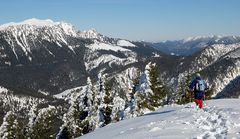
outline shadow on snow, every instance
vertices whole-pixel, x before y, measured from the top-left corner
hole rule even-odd
[[[143,115],[144,116],[154,115],[158,115],[168,113],[175,111],[176,110],[167,110],[169,111],[158,112],[154,112]]]

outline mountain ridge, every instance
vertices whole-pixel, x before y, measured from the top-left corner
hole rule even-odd
[[[147,44],[168,54],[181,55],[185,55],[183,56],[190,55],[191,55],[198,52],[206,47],[216,44],[223,44],[227,45],[230,44],[239,43],[240,41],[240,36],[225,36],[215,35],[212,35],[208,36],[204,36],[190,37],[185,39],[179,40],[167,41],[156,43],[147,43]]]

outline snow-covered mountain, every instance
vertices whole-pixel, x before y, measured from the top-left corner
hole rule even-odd
[[[160,52],[156,51],[153,49],[138,43],[131,42],[127,40],[117,39],[111,38],[104,36],[92,29],[88,31],[79,31],[71,24],[63,22],[54,22],[51,20],[30,19],[19,23],[9,23],[0,26],[0,64],[2,72],[0,73],[0,77],[5,80],[0,83],[2,86],[9,87],[14,90],[12,87],[16,86],[23,87],[29,91],[36,91],[41,90],[50,94],[59,93],[67,89],[79,86],[84,85],[88,75],[96,78],[99,71],[105,71],[109,73],[114,72],[116,70],[120,70],[126,66],[143,60],[154,55],[160,55]]]
[[[77,139],[91,139],[95,138],[102,139],[125,139],[129,138],[134,139],[159,138],[163,139],[176,138],[180,139],[191,138],[240,138],[240,120],[239,118],[240,114],[240,110],[238,105],[240,101],[239,99],[223,99],[221,100],[216,100],[206,101],[203,109],[197,109],[193,103],[187,104],[182,106],[178,105],[164,106],[166,107],[161,108],[154,112],[148,113],[140,117],[122,121],[117,123],[113,123],[95,131],[91,133],[85,135]]]
[[[101,70],[107,73],[113,73],[120,72],[130,65],[141,67],[141,62],[148,61],[150,57],[155,60],[170,82],[172,78],[181,77],[181,73],[188,71],[192,73],[199,71],[205,71],[216,65],[222,67],[219,61],[234,59],[227,56],[223,57],[229,53],[234,53],[238,56],[238,51],[234,52],[239,46],[239,37],[235,36],[226,36],[194,37],[178,41],[169,41],[159,44],[163,44],[164,48],[171,49],[178,49],[185,52],[192,51],[194,49],[199,52],[191,56],[182,57],[167,56],[156,50],[149,48],[145,43],[137,42],[131,42],[126,40],[110,38],[100,34],[96,30],[92,29],[88,31],[79,31],[71,24],[63,22],[54,22],[51,20],[30,19],[19,23],[9,23],[0,26],[0,58],[1,72],[0,77],[6,80],[1,80],[1,85],[15,90],[17,86],[25,91],[26,89],[31,92],[44,92],[48,94],[54,94],[59,93],[67,89],[74,88],[85,84],[86,79],[88,75],[96,79],[97,75]],[[215,94],[220,92],[239,75],[237,64],[238,61],[235,55],[235,64],[227,66],[224,72],[223,76],[228,76],[222,78],[221,73],[212,75],[206,75],[209,81],[215,88]],[[170,65],[179,68],[169,68]],[[232,75],[227,75],[228,73]]]
[[[0,63],[1,69],[0,77],[5,80],[0,80],[0,85],[13,90],[19,90],[33,92],[44,92],[48,94],[55,94],[63,92],[65,90],[85,85],[87,77],[90,76],[95,82],[100,71],[112,75],[122,72],[131,67],[143,69],[148,62],[155,61],[160,68],[167,81],[176,85],[180,78],[188,72],[193,73],[200,71],[204,73],[209,72],[218,73],[217,70],[222,69],[218,74],[205,75],[208,81],[214,88],[214,94],[219,93],[239,75],[239,70],[237,65],[238,59],[239,37],[235,36],[226,36],[194,37],[176,42],[182,45],[174,45],[181,51],[196,49],[198,53],[188,56],[174,56],[166,55],[157,50],[150,47],[142,42],[133,42],[121,39],[110,38],[99,33],[94,29],[87,31],[80,31],[70,24],[63,22],[54,22],[50,20],[29,19],[19,23],[9,23],[0,26]],[[164,47],[171,49],[171,45],[168,45],[166,41]],[[229,61],[227,66],[223,66],[224,62]],[[235,58],[226,55],[235,55]]]
[[[239,89],[239,53],[240,46],[238,42],[238,37],[216,37],[195,38],[187,39],[181,41],[194,48],[200,48],[197,53],[186,56],[179,56],[166,54],[144,42],[135,42],[123,39],[112,38],[105,36],[93,29],[86,31],[80,31],[70,24],[65,22],[56,22],[49,20],[30,19],[19,23],[9,23],[0,26],[0,97],[0,119],[1,129],[5,128],[7,119],[13,117],[20,118],[14,122],[16,128],[17,122],[21,121],[25,131],[18,132],[22,133],[27,132],[28,137],[37,138],[33,132],[38,127],[47,127],[56,123],[52,128],[47,131],[46,138],[51,137],[61,137],[69,133],[71,137],[79,136],[104,126],[110,123],[125,119],[129,119],[140,115],[146,110],[150,111],[156,108],[156,106],[148,107],[148,102],[143,101],[153,95],[152,83],[150,81],[152,77],[156,77],[162,85],[158,85],[158,90],[165,90],[165,97],[160,101],[162,105],[176,102],[179,97],[177,95],[181,81],[189,75],[191,79],[196,72],[200,72],[213,91],[213,96],[220,97],[233,97],[238,98],[240,94]],[[161,75],[155,75],[150,77],[150,70],[157,66],[157,70],[153,70],[151,74],[156,74],[159,69]],[[39,126],[39,121],[43,121],[46,125]],[[110,114],[104,111],[111,107]],[[5,132],[0,132],[0,137],[7,134]],[[182,48],[179,44],[178,49]],[[180,95],[186,92],[180,92]]]
[[[165,53],[175,55],[190,55],[199,51],[205,48],[206,47],[216,44],[224,44],[226,45],[238,43],[240,42],[240,36],[219,36],[213,35],[211,36],[206,36],[190,37],[186,39],[173,41],[168,41],[156,43],[148,43],[148,45],[150,45],[155,48],[160,50]]]

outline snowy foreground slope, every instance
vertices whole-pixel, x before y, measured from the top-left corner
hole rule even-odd
[[[197,109],[193,103],[181,106],[176,105],[168,106],[161,108],[155,112],[149,113],[143,116],[128,120],[124,120],[118,123],[111,124],[103,128],[98,129],[91,133],[85,135],[77,139],[141,139],[170,138],[174,139],[187,138],[219,138],[217,139],[226,138],[240,138],[240,99],[220,99],[218,100],[214,100],[206,101],[203,109]]]

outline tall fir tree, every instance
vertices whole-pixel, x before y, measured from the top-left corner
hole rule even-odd
[[[104,90],[105,94],[104,99],[104,106],[105,104],[103,112],[104,120],[103,126],[107,125],[107,124],[111,123],[112,119],[111,114],[112,116],[112,107],[113,99],[112,95],[110,91],[111,91],[111,85],[109,80],[105,79],[104,86]]]
[[[137,69],[135,77],[134,76],[132,83],[133,81],[132,91],[131,89],[130,96],[130,101],[131,103],[134,102],[135,98],[136,97],[134,97],[137,91],[137,89],[139,86],[141,71],[138,69]]]
[[[58,136],[60,136],[57,138],[61,138],[63,136],[67,136],[71,138],[73,138],[81,136],[91,131],[92,130],[90,125],[88,117],[88,113],[87,109],[84,109],[84,105],[82,108],[82,106],[79,100],[75,100],[70,108],[69,107],[70,111],[66,114],[64,116],[64,120],[65,122]]]
[[[64,125],[61,130],[59,134],[59,136],[65,135],[67,133],[62,133],[67,131],[68,135],[68,136],[75,137],[81,136],[91,131],[95,128],[95,125],[96,123],[93,115],[95,110],[94,104],[93,104],[96,98],[94,92],[93,86],[90,78],[87,78],[87,84],[83,92],[81,92],[79,96],[72,102],[68,112],[64,117],[65,124]]]
[[[47,107],[49,108],[40,109],[37,117],[33,124],[30,136],[30,138],[38,139],[49,138],[47,139],[55,138],[56,136],[56,135],[53,131],[52,133],[53,125],[53,119],[56,115],[55,107],[51,106]]]
[[[190,91],[189,88],[191,81],[191,76],[189,72],[188,72],[186,76],[182,77],[181,81],[179,82],[177,94],[178,94],[177,97],[177,103],[180,104],[185,104],[193,101],[193,92]]]
[[[164,104],[165,98],[168,93],[167,94],[167,89],[165,84],[164,83],[160,78],[160,74],[159,69],[156,65],[157,64],[150,64],[149,74],[150,82],[150,87],[153,93],[151,96],[151,105],[154,107],[158,107]]]
[[[97,92],[94,88],[94,87],[90,78],[91,77],[88,77],[87,82],[86,94],[88,99],[87,104],[88,116],[85,122],[85,123],[88,122],[88,130],[86,124],[84,127],[84,132],[89,132],[95,129],[97,125],[98,120],[97,122],[96,117],[97,116],[96,113],[98,109],[98,101],[96,92]]]
[[[0,128],[0,137],[3,139],[14,139],[16,138],[15,134],[16,130],[16,126],[14,120],[15,122],[16,117],[11,110],[10,112],[9,110],[5,116],[2,124]]]
[[[101,110],[102,110],[103,99],[102,97],[103,91],[103,87],[102,82],[101,75],[100,75],[96,85],[95,88],[93,85],[93,101],[92,112],[90,116],[90,118],[91,118],[89,122],[90,122],[91,128],[94,129],[99,128],[101,126],[101,122],[104,121],[102,117],[103,117]]]
[[[73,103],[72,101],[72,106],[70,108],[70,112],[66,115],[68,116],[65,116],[67,120],[67,123],[66,124],[70,132],[70,135],[73,137],[71,138],[75,137],[80,136],[82,135],[81,120],[82,119],[84,119],[82,118],[86,116],[83,116],[83,113],[81,113],[80,108],[80,103],[82,100],[78,97]]]
[[[154,108],[151,103],[152,102],[151,97],[153,94],[153,92],[150,87],[151,83],[150,82],[150,77],[149,73],[150,69],[150,64],[152,63],[150,63],[146,65],[145,70],[141,75],[139,79],[139,84],[138,89],[134,96],[135,100],[135,112],[139,115],[140,115],[144,114],[144,110],[147,109],[152,110],[153,112]]]
[[[23,133],[25,132],[24,129],[24,125],[22,121],[17,118],[14,120],[14,125],[13,129],[14,127],[15,139],[23,139],[28,137]]]
[[[89,76],[87,79],[87,86],[86,91],[87,103],[86,107],[87,107],[89,114],[90,115],[91,115],[93,110],[92,111],[93,107],[92,108],[94,99],[93,94],[93,87],[92,82]]]
[[[105,82],[105,75],[104,75],[100,72],[98,75],[97,91],[96,92],[95,101],[94,105],[96,106],[95,108],[97,109],[97,113],[96,120],[97,121],[96,128],[98,128],[104,126],[105,116],[104,117],[105,107],[104,101],[105,95],[105,90],[104,86]]]
[[[132,88],[128,94],[127,99],[127,103],[126,101],[127,107],[128,108],[126,108],[124,113],[126,118],[130,118],[138,116],[136,99],[137,90],[139,87],[140,78],[141,72],[138,68],[135,75],[135,77],[133,77],[132,82]]]
[[[120,97],[117,95],[113,98],[113,106],[112,111],[113,119],[114,121],[118,121],[123,120],[124,116],[125,101]]]
[[[84,93],[83,99],[80,103],[79,112],[80,110],[80,121],[81,135],[85,134],[91,131],[92,129],[93,131],[94,121],[92,121],[92,116],[91,118],[94,109],[93,104],[93,88],[92,83],[90,78],[88,76],[87,81],[86,91]],[[90,122],[91,120],[91,124]]]
[[[27,138],[31,138],[31,134],[33,131],[32,132],[33,126],[33,125],[37,117],[38,113],[38,109],[36,105],[32,105],[32,106],[28,114],[28,119],[29,117],[28,122],[28,123],[25,129],[25,131],[27,134],[26,133]]]

